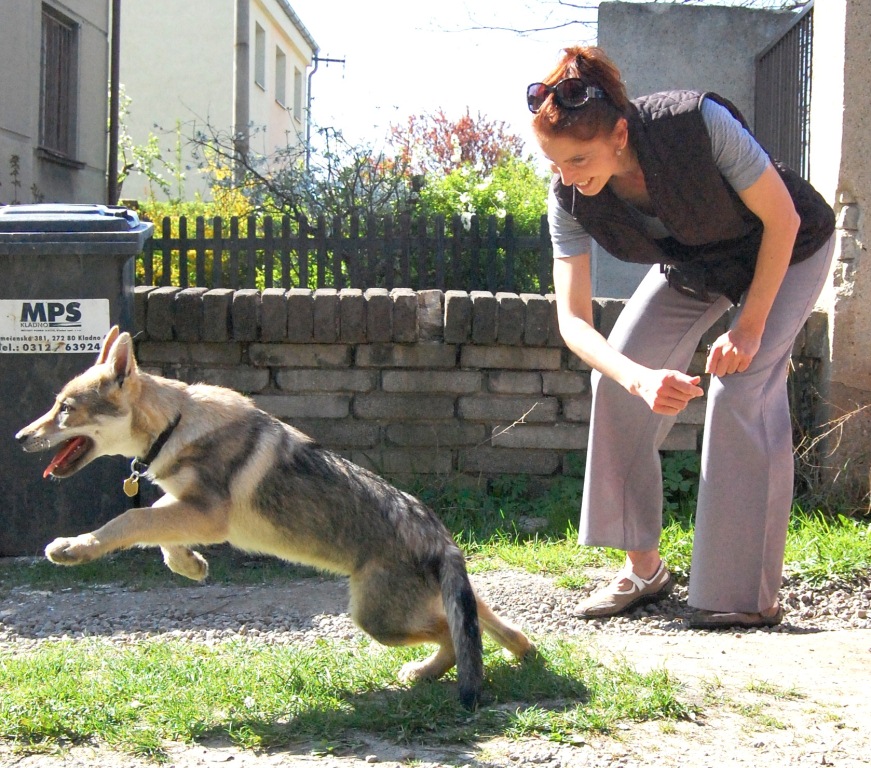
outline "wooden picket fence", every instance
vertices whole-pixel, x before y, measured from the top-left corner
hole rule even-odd
[[[406,214],[398,217],[353,217],[327,222],[323,216],[312,222],[304,217],[209,219],[163,218],[137,261],[137,284],[217,288],[345,288],[396,287],[548,293],[552,290],[552,252],[546,216],[542,216],[537,235],[516,235],[512,217],[463,220],[460,216],[413,219]]]

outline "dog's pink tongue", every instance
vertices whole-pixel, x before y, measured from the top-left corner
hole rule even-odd
[[[43,477],[48,478],[58,466],[59,466],[80,446],[86,441],[81,437],[76,437],[63,444],[61,449],[54,457],[44,472]]]

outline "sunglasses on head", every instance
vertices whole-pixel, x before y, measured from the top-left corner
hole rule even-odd
[[[552,93],[558,105],[566,109],[576,109],[585,105],[590,99],[599,98],[605,98],[605,93],[598,87],[587,85],[579,78],[566,78],[553,85],[547,85],[543,83],[534,83],[529,85],[527,89],[527,104],[530,111],[535,114],[540,110],[548,96]]]

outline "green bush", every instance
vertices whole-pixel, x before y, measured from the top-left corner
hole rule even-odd
[[[441,177],[427,176],[421,189],[419,203],[420,211],[427,215],[443,215],[447,218],[459,213],[467,228],[472,216],[476,216],[480,219],[492,215],[502,220],[509,215],[513,217],[517,234],[538,235],[541,217],[546,211],[547,180],[538,173],[531,160],[526,160],[506,155],[490,173],[486,173],[480,168],[467,164]]]

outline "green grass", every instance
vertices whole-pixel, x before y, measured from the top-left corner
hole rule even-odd
[[[868,575],[871,571],[871,527],[869,518],[858,519],[839,514],[833,515],[815,511],[805,511],[797,506],[791,519],[785,556],[787,572],[793,577],[814,584],[836,581],[849,581],[857,575]]]
[[[579,641],[544,639],[539,657],[523,664],[510,664],[494,651],[487,653],[486,701],[473,715],[459,707],[451,680],[401,687],[394,676],[402,662],[421,656],[421,650],[388,649],[366,641],[347,643],[320,641],[312,646],[273,646],[234,640],[209,646],[190,642],[150,640],[123,646],[97,639],[51,642],[25,654],[0,653],[0,736],[30,750],[54,748],[58,743],[105,743],[129,752],[161,759],[166,741],[190,742],[218,736],[244,747],[276,747],[308,739],[329,743],[343,737],[349,729],[375,732],[398,741],[465,742],[497,733],[515,737],[537,735],[557,740],[570,740],[577,731],[609,732],[619,722],[687,717],[690,709],[679,700],[679,685],[664,670],[641,674],[623,664],[608,668],[599,664]]]
[[[407,660],[424,656],[426,649],[387,649],[366,640],[285,647],[257,644],[239,638],[211,645],[155,638],[124,645],[92,638],[43,643],[19,655],[11,645],[0,651],[0,737],[26,750],[55,749],[66,743],[106,743],[129,752],[163,760],[166,741],[190,742],[219,736],[244,747],[278,746],[301,740],[316,740],[328,751],[356,728],[395,740],[470,742],[493,735],[534,736],[574,743],[582,733],[607,732],[627,721],[657,720],[664,725],[694,713],[681,701],[679,685],[662,670],[643,675],[628,666],[602,666],[578,639],[549,636],[535,639],[542,652],[536,660],[519,665],[509,663],[488,646],[484,705],[472,715],[458,707],[452,679],[407,687],[397,684],[395,671]],[[616,568],[623,562],[623,552],[577,546],[575,529],[582,481],[572,476],[547,487],[522,477],[488,485],[416,489],[442,516],[468,554],[471,572],[510,567],[549,576],[568,588],[582,588],[590,567]],[[817,583],[868,578],[871,559],[869,520],[797,508],[790,521],[785,566],[792,578]],[[56,591],[113,583],[133,590],[192,583],[167,571],[155,550],[133,550],[76,568],[60,568],[42,560],[0,561],[0,595],[18,586]],[[685,455],[666,465],[666,519],[661,544],[664,558],[680,577],[689,572],[693,531],[693,458]],[[313,571],[219,547],[206,548],[212,584],[268,584],[310,576]]]
[[[797,505],[793,511],[788,531],[785,555],[785,571],[791,579],[817,585],[833,582],[845,582],[871,577],[871,519],[827,514],[819,511],[805,512]],[[570,588],[582,587],[586,582],[585,570],[592,567],[619,568],[626,558],[622,551],[576,545],[576,530],[569,526],[563,535],[538,535],[526,537],[515,534],[496,534],[486,541],[467,541],[464,546],[469,558],[470,572],[476,572],[511,567],[555,577],[560,585]],[[692,510],[685,507],[666,514],[660,545],[663,558],[678,578],[687,578],[690,570],[694,529]]]
[[[806,698],[806,694],[795,687],[785,688],[777,684],[762,680],[750,682],[747,686],[747,690],[752,693],[766,695],[778,700],[800,700]]]

